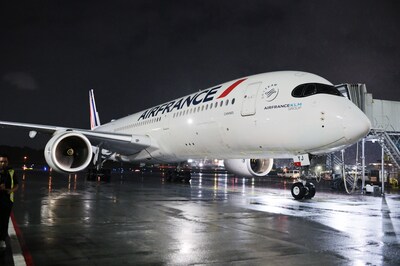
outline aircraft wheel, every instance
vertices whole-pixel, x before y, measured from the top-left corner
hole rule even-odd
[[[297,200],[303,199],[306,193],[306,189],[301,182],[297,182],[292,185],[291,192],[292,196]]]
[[[313,198],[314,197],[316,192],[315,185],[313,183],[309,182],[306,183],[306,188],[308,189],[308,193],[304,196],[304,198],[309,199]]]

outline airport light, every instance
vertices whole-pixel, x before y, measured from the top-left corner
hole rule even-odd
[[[25,156],[23,158],[23,164],[22,168],[24,171],[27,170],[26,162],[28,158],[29,157]]]

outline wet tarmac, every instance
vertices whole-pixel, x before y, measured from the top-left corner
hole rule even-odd
[[[17,237],[10,233],[11,239],[8,249],[2,254],[1,265],[199,265],[400,265],[400,195],[396,189],[383,197],[364,196],[359,194],[349,195],[332,191],[326,182],[317,184],[317,195],[311,200],[295,201],[290,194],[290,181],[275,178],[255,179],[240,179],[224,175],[193,174],[191,184],[167,183],[161,174],[112,175],[110,182],[87,181],[85,175],[62,176],[31,172],[19,173],[20,189],[16,195],[14,214],[15,229]],[[23,254],[25,261],[17,258]]]

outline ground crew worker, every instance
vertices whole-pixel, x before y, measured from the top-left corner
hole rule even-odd
[[[13,169],[8,166],[8,156],[0,154],[0,248],[6,248],[6,243],[5,241],[8,236],[8,228],[10,216],[12,210],[14,199],[14,193],[18,188],[18,179],[17,179]]]

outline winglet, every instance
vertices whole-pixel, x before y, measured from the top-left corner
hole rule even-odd
[[[97,127],[100,126],[100,121],[96,106],[93,89],[92,88],[89,92],[90,110],[90,124],[91,130],[92,130]]]

